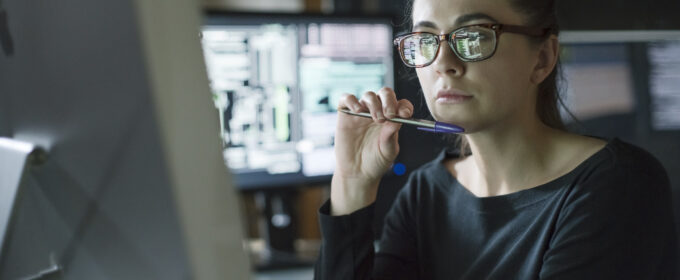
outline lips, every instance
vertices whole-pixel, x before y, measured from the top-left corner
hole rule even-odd
[[[441,103],[459,103],[464,102],[472,98],[472,95],[468,94],[461,90],[453,89],[442,89],[444,90],[439,90],[436,97],[436,102]]]

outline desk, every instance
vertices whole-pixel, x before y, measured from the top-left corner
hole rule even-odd
[[[300,268],[281,270],[277,270],[262,272],[254,272],[255,280],[313,280],[313,267],[307,267],[305,268]]]

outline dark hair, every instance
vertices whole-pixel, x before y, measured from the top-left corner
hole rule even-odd
[[[556,129],[567,130],[560,114],[559,106],[566,108],[560,96],[559,86],[563,81],[560,61],[558,56],[558,62],[553,70],[538,87],[538,92],[536,106],[536,112],[542,122],[548,126]],[[559,35],[559,28],[555,11],[555,0],[509,0],[511,5],[517,11],[526,15],[526,20],[525,25],[546,28],[550,28],[551,32],[546,37],[539,37],[531,40],[537,44],[543,42],[550,34]]]
[[[564,85],[564,79],[562,75],[560,59],[559,58],[552,72],[539,84],[536,105],[536,112],[540,120],[546,125],[553,128],[561,130],[567,130],[561,116],[559,107],[562,106],[567,114],[573,119],[576,120],[572,113],[566,107],[560,95],[560,86]],[[532,42],[536,44],[542,43],[552,34],[559,35],[559,28],[555,11],[555,0],[507,0],[516,11],[526,15],[524,25],[545,28],[550,28],[551,32],[542,37],[532,37]],[[444,137],[450,142],[453,141],[460,147],[461,155],[469,152],[468,143],[464,137],[456,135],[452,137],[448,136]],[[412,15],[414,0],[407,0],[407,6],[404,24],[410,29],[412,25]]]

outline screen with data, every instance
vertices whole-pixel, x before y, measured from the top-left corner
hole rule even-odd
[[[577,119],[584,121],[595,119],[607,120],[608,124],[602,123],[602,126],[613,127],[612,120],[627,121],[628,125],[620,125],[619,134],[626,130],[634,130],[633,125],[644,131],[680,131],[680,40],[665,40],[648,35],[649,39],[632,41],[628,40],[605,42],[591,42],[563,43],[561,55],[563,75],[566,82],[562,88],[562,96],[567,106]],[[649,119],[644,122],[636,122],[635,118]],[[567,113],[563,111],[565,119],[569,119]]]
[[[384,86],[393,86],[392,26],[389,18],[354,18],[321,16],[240,14],[209,13],[202,28],[201,39],[213,97],[220,119],[225,161],[235,177],[236,183],[241,189],[287,186],[328,180],[334,169],[334,157],[333,146],[338,100],[345,93],[360,95],[366,91],[376,91]]]
[[[648,44],[647,50],[649,66],[650,115],[652,128],[656,131],[676,131],[680,130],[680,41],[662,41]]]

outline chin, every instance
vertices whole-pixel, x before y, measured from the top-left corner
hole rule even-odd
[[[447,111],[441,110],[432,113],[432,115],[436,121],[449,123],[459,125],[465,123],[466,123],[471,120],[470,119],[468,114],[463,114],[463,113],[459,111],[445,110]]]

